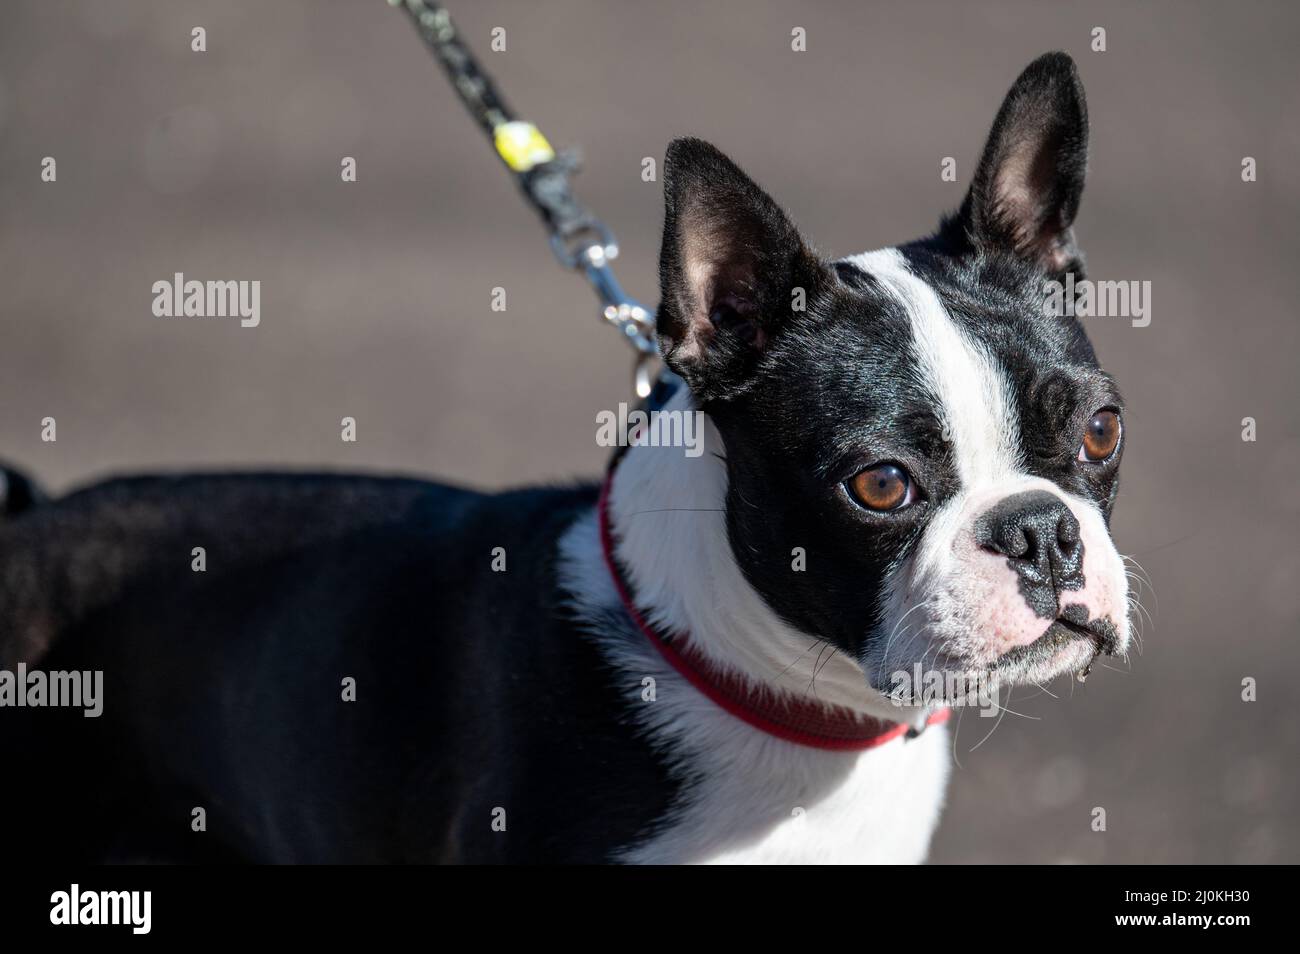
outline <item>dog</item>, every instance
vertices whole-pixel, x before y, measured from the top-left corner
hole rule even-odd
[[[411,479],[299,474],[191,475],[114,479],[50,502],[14,472],[0,540],[0,661],[11,673],[102,673],[102,712],[93,719],[69,706],[0,706],[0,738],[21,783],[3,786],[11,843],[68,861],[576,863],[923,862],[941,810],[950,760],[944,715],[963,698],[899,678],[937,672],[1009,686],[1086,669],[1098,654],[1124,655],[1131,639],[1125,569],[1108,531],[1124,445],[1122,400],[1076,319],[1045,314],[1044,283],[1084,271],[1072,229],[1084,182],[1088,128],[1084,92],[1071,58],[1052,52],[1029,64],[1003,101],[962,206],[925,240],[832,261],[815,253],[774,200],[713,145],[679,138],[667,148],[657,337],[676,379],[651,410],[704,415],[704,454],[632,440],[602,484],[488,494]]]

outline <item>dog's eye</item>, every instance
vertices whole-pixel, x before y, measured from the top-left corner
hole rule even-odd
[[[1078,453],[1078,460],[1091,463],[1106,461],[1115,452],[1120,439],[1122,428],[1119,415],[1110,409],[1096,412],[1089,421],[1085,430],[1083,441]]]
[[[916,496],[913,482],[907,472],[897,465],[885,463],[872,466],[850,478],[846,485],[852,497],[862,506],[870,510],[884,512],[895,511],[913,502]]]

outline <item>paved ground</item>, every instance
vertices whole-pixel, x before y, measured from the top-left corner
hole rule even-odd
[[[659,183],[642,183],[639,163],[681,133],[704,135],[732,154],[775,194],[827,252],[848,253],[919,235],[957,201],[1002,93],[1022,66],[1044,49],[1065,48],[1078,58],[1089,93],[1094,152],[1078,230],[1096,277],[1152,281],[1152,324],[1140,329],[1114,318],[1090,323],[1100,355],[1126,390],[1130,441],[1115,534],[1155,582],[1143,651],[1125,669],[1051,687],[1060,700],[1023,693],[997,729],[968,714],[953,745],[960,766],[934,852],[935,861],[1300,861],[1297,690],[1297,475],[1300,447],[1296,377],[1300,127],[1294,122],[1296,7],[1284,3],[1063,5],[995,3],[454,3],[480,51],[494,26],[507,28],[507,50],[489,58],[507,93],[559,143],[582,143],[588,162],[581,191],[621,235],[625,284],[652,300],[661,203]],[[403,18],[379,2],[71,3],[8,3],[0,36],[0,250],[4,344],[0,351],[0,452],[62,489],[114,471],[211,466],[321,466],[409,471],[495,486],[596,474],[605,454],[592,442],[594,413],[627,397],[627,355],[613,334],[597,327],[585,288],[556,268],[531,221]],[[262,325],[157,321],[150,313],[152,283],[174,274],[262,280]],[[341,444],[337,424],[345,413],[359,420],[360,442]],[[941,157],[957,158],[960,183],[939,181]],[[43,156],[57,158],[57,186],[38,181]],[[341,157],[358,159],[358,183],[340,183]],[[58,443],[41,443],[39,420],[57,418]],[[191,27],[206,27],[208,52],[190,52]],[[807,53],[790,52],[791,27],[807,29]],[[507,288],[508,312],[488,309],[493,286]],[[1240,181],[1242,156],[1258,160],[1258,182]],[[1241,702],[1242,678],[1257,678],[1259,702]],[[1089,50],[1092,27],[1106,28],[1107,52]],[[1089,830],[1093,807],[1106,808],[1108,832]],[[1245,416],[1258,419],[1258,441],[1240,440]]]

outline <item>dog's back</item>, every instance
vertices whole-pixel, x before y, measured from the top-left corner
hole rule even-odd
[[[23,786],[6,785],[4,814],[35,849],[59,845],[62,858],[159,860],[243,859],[265,861],[602,860],[610,844],[630,841],[672,796],[664,771],[616,714],[620,704],[594,647],[573,628],[556,587],[554,541],[595,496],[593,488],[532,490],[493,496],[413,480],[299,475],[248,475],[117,479],[22,513],[0,526],[0,668],[103,672],[102,715],[86,719],[80,709],[28,708],[7,711],[0,742],[22,767]],[[613,781],[597,794],[574,785],[599,764]],[[588,820],[598,813],[614,829],[592,834]]]

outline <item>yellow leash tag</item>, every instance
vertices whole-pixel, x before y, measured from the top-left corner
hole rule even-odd
[[[497,125],[493,131],[495,148],[507,165],[516,172],[526,172],[538,165],[552,160],[556,157],[552,147],[537,127],[530,122],[520,121],[512,121]]]

